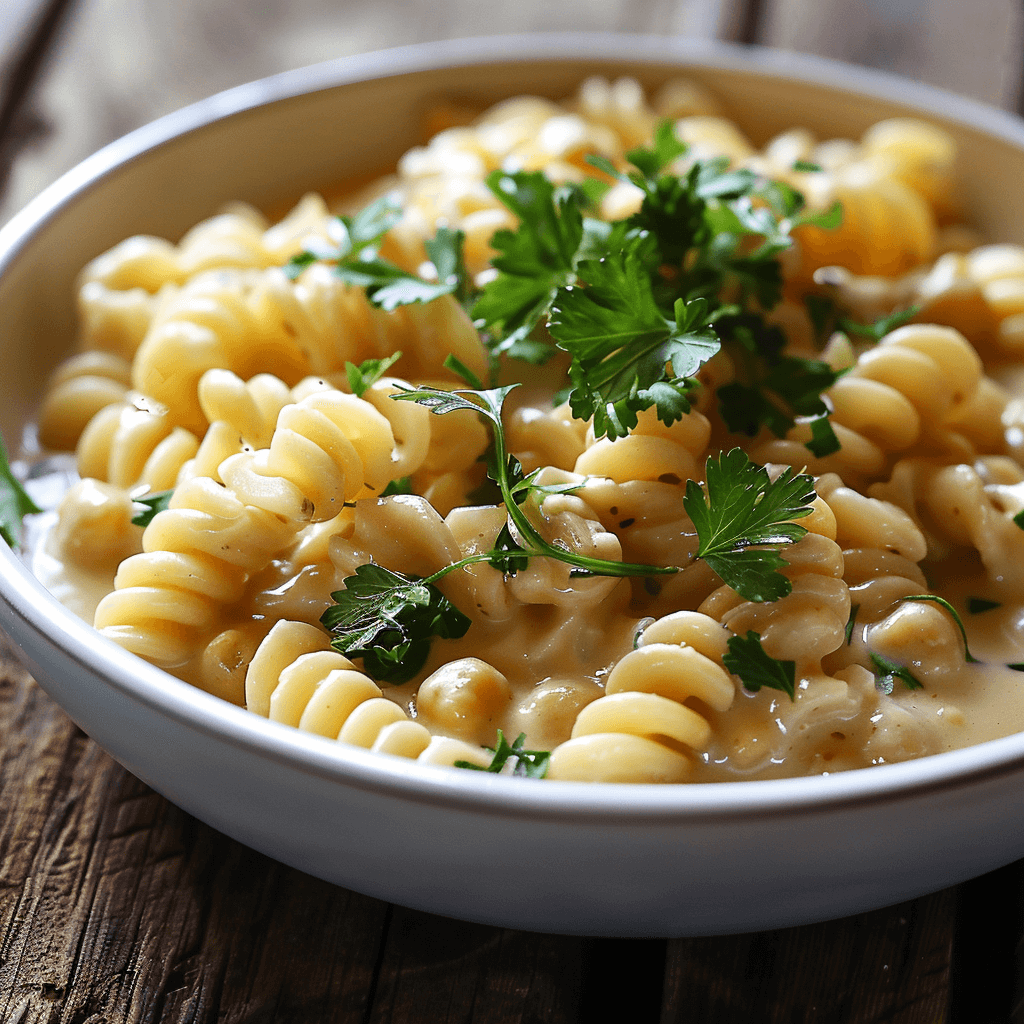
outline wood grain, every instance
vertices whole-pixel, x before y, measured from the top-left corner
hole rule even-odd
[[[875,1021],[890,1024],[928,1024],[948,1020],[950,970],[956,903],[954,891],[948,891],[874,912],[812,926],[725,938],[675,940],[669,943],[663,1024],[726,1024],[737,1021],[755,1021],[773,1024],[826,1021],[835,1024]]]

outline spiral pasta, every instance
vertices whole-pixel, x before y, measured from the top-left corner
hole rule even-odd
[[[619,661],[607,679],[604,695],[580,710],[572,730],[572,738],[553,750],[548,777],[566,781],[679,782],[689,777],[692,762],[686,750],[700,750],[710,735],[710,726],[703,716],[684,703],[693,699],[719,711],[727,711],[735,697],[735,684],[720,662],[726,650],[728,632],[711,618],[694,612],[679,612],[655,622],[640,634],[637,648]]]
[[[485,767],[490,759],[481,747],[444,737],[433,737],[425,725],[411,719],[399,704],[384,697],[380,688],[343,656],[331,651],[325,633],[307,624],[282,620],[271,630],[254,655],[246,674],[245,687],[247,707],[256,713],[304,731],[366,749],[434,764],[449,765],[460,759]]]
[[[517,772],[528,754],[554,781],[685,782],[825,773],[908,759],[1024,727],[1024,712],[992,726],[996,689],[968,659],[960,622],[979,606],[1003,632],[1016,630],[1024,585],[1024,399],[1012,397],[1013,359],[1024,344],[1024,249],[981,243],[960,218],[952,141],[942,129],[909,118],[883,121],[856,139],[819,139],[797,127],[758,147],[715,99],[693,83],[674,80],[649,97],[635,79],[589,79],[565,102],[521,96],[483,111],[461,101],[438,108],[433,139],[401,158],[394,173],[333,204],[308,195],[276,225],[244,205],[228,207],[174,241],[135,236],[93,260],[80,276],[81,351],[53,374],[39,420],[40,445],[74,453],[80,478],[61,502],[45,550],[103,591],[93,621],[103,636],[217,696],[304,733],[428,764]],[[601,308],[578,323],[587,343],[625,340],[594,368],[612,388],[601,391],[547,313],[532,328],[530,343],[553,342],[550,363],[523,371],[500,350],[505,323],[479,315],[474,298],[498,278],[529,319],[554,296],[568,325],[580,296]],[[640,275],[621,318],[617,290],[579,269],[607,232],[627,235],[622,276]],[[351,262],[397,276],[409,299],[428,293],[402,274],[457,287],[453,294],[381,308],[382,293],[346,281]],[[614,441],[572,411],[616,402],[658,400]],[[560,190],[506,205],[487,182],[491,173],[540,172]],[[642,180],[667,203],[687,181],[687,202],[669,212],[683,244],[672,255],[646,201]],[[373,640],[331,643],[360,599],[381,600]],[[869,321],[917,304],[915,318],[876,342],[841,318]],[[391,674],[372,644],[397,637],[417,654]],[[691,340],[710,354],[688,381],[669,380]],[[832,297],[842,331],[825,340],[812,298]],[[141,496],[174,491],[144,529],[134,523]],[[760,235],[772,250],[805,211],[788,250],[762,262]],[[818,411],[827,412],[839,449],[828,449]],[[538,281],[507,269],[534,259]],[[842,205],[838,228],[814,216]],[[548,251],[563,228],[567,251]]]
[[[783,440],[769,440],[754,448],[757,461],[804,464],[814,472],[837,472],[848,482],[859,485],[886,477],[897,453],[913,448],[951,459],[968,459],[1003,442],[1001,415],[1007,397],[984,378],[981,360],[972,346],[955,330],[934,325],[913,325],[898,328],[859,356],[855,365],[825,393],[833,409],[831,420],[841,447],[837,453],[816,459],[803,446],[811,437],[809,426],[799,425]]]

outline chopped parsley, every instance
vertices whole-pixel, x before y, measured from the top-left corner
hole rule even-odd
[[[759,633],[749,629],[745,637],[731,636],[728,641],[728,651],[723,657],[723,664],[731,673],[739,677],[744,687],[751,692],[757,692],[763,687],[779,690],[787,694],[791,701],[795,700],[795,661],[774,659],[764,651]]]
[[[699,543],[697,553],[725,582],[747,600],[759,602],[774,601],[790,593],[793,583],[778,571],[787,564],[779,553],[780,549],[795,542],[807,533],[806,529],[792,521],[809,515],[816,494],[812,478],[788,468],[773,482],[766,469],[754,462],[739,448],[707,460],[705,489],[693,479],[687,482],[683,505],[697,532]]]
[[[173,495],[173,490],[166,490],[160,492],[156,492],[132,499],[134,503],[144,506],[143,510],[135,515],[131,521],[135,526],[147,527],[157,513],[168,509],[170,501]]]
[[[344,579],[345,588],[331,594],[336,603],[324,612],[320,621],[332,635],[332,647],[351,658],[362,658],[365,670],[376,680],[399,685],[413,678],[425,664],[433,637],[449,639],[465,636],[472,621],[454,606],[431,581],[405,575],[375,564],[365,564],[356,568],[355,575]]]
[[[361,398],[370,387],[382,378],[390,367],[402,357],[402,351],[397,351],[384,359],[367,359],[357,366],[349,361],[345,362],[345,371],[349,385],[356,396]]]
[[[907,667],[900,665],[872,651],[870,657],[876,671],[876,686],[878,690],[887,695],[892,695],[897,680],[902,682],[910,690],[923,689],[923,685],[912,673]]]
[[[496,748],[485,748],[493,755],[491,763],[485,767],[462,759],[453,763],[455,767],[492,773],[503,773],[538,779],[545,778],[551,754],[547,751],[524,750],[525,733],[521,733],[513,743],[509,744],[500,728],[497,732]],[[511,772],[505,772],[506,766],[511,762],[513,766]]]
[[[401,208],[389,195],[374,202],[353,216],[340,216],[330,222],[330,232],[334,245],[311,239],[308,248],[295,256],[284,266],[284,272],[294,280],[310,265],[319,262],[333,264],[336,274],[350,284],[364,289],[372,304],[389,311],[406,304],[431,301],[447,294],[464,295],[468,286],[462,254],[464,236],[461,232],[442,227],[426,246],[438,273],[438,279],[429,281],[405,270],[379,255],[379,249],[385,235],[401,218]]]
[[[23,517],[28,514],[38,513],[42,511],[36,504],[13,474],[9,464],[6,449],[0,437],[0,536],[12,549],[19,547]]]

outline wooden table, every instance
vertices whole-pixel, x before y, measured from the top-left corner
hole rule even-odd
[[[711,939],[613,940],[532,934],[456,922],[393,906],[323,883],[247,849],[184,814],[129,775],[73,725],[28,676],[0,640],[0,1020],[6,1022],[328,1022],[564,1022],[610,1018],[633,1022],[1024,1022],[1020,939],[1024,929],[1024,863],[884,911],[801,928]],[[294,0],[289,5],[222,0],[3,0],[0,9],[0,223],[53,178],[100,145],[157,115],[229,85],[333,55],[449,36],[579,27],[727,38],[804,50],[888,68],[1020,111],[1024,19],[1019,0],[901,0],[888,5],[862,0],[572,0],[555,5],[529,0],[502,8],[469,0]]]

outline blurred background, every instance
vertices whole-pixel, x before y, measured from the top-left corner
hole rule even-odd
[[[1020,0],[507,0],[502,4],[477,0],[0,0],[0,224],[55,178],[100,146],[156,117],[215,92],[254,78],[335,57],[421,41],[546,29],[648,33],[759,44],[818,54],[895,72],[1020,112],[1024,56],[1024,6]]]

